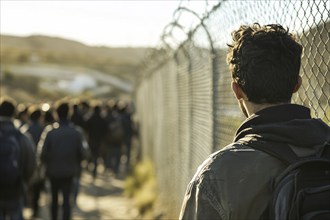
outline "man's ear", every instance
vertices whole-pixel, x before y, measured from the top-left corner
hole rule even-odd
[[[296,84],[294,88],[293,93],[297,92],[301,86],[302,82],[302,80],[301,76],[298,76],[297,84]]]
[[[239,100],[243,98],[244,98],[244,94],[240,86],[237,82],[232,81],[231,86],[232,89],[234,93],[237,100]]]

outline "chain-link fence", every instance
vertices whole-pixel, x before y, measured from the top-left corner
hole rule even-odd
[[[175,12],[173,20],[164,30],[160,47],[150,52],[145,67],[143,76],[136,90],[137,117],[140,124],[143,155],[152,159],[155,163],[160,197],[165,207],[169,208],[174,217],[178,215],[186,187],[200,163],[211,153],[222,148],[231,142],[236,130],[244,118],[239,109],[230,88],[231,77],[226,62],[227,43],[231,42],[231,32],[243,24],[251,24],[255,22],[262,24],[279,23],[297,35],[304,48],[302,62],[301,75],[303,79],[303,85],[299,92],[293,97],[293,102],[305,105],[311,108],[313,115],[330,123],[330,86],[329,69],[330,61],[329,57],[330,49],[329,35],[330,27],[329,14],[330,8],[328,0],[320,1],[235,1],[205,2],[204,8],[198,13],[182,3]]]

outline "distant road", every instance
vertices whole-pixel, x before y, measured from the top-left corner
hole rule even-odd
[[[133,89],[133,83],[128,81],[123,80],[117,77],[94,70],[82,68],[66,67],[56,66],[48,65],[50,66],[42,65],[11,65],[13,66],[8,66],[8,70],[14,74],[19,75],[29,75],[38,77],[43,78],[50,78],[57,79],[68,80],[72,79],[78,75],[85,75],[89,76],[93,78],[97,81],[110,85],[124,92],[130,93]]]

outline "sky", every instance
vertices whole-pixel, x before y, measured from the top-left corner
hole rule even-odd
[[[0,0],[1,8],[0,30],[1,34],[6,34],[20,36],[37,35],[45,35],[65,38],[78,41],[85,44],[93,46],[127,46],[131,47],[144,46],[155,46],[159,43],[161,35],[165,26],[173,20],[173,13],[180,3],[180,0],[150,0],[146,1],[138,0],[120,0],[94,1],[90,0],[80,1],[75,0],[67,1],[63,0],[59,1],[53,0],[36,1],[24,0]]]

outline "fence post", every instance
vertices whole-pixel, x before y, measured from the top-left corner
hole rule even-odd
[[[207,37],[209,41],[210,51],[212,71],[212,116],[213,120],[212,137],[212,152],[214,152],[217,148],[217,144],[218,146],[216,135],[220,135],[219,127],[217,122],[218,118],[218,109],[219,91],[218,87],[219,83],[219,66],[217,61],[218,59],[218,55],[214,47],[213,41],[212,37],[205,24],[204,25],[204,20],[208,18],[210,16],[208,15],[207,15],[202,18],[194,11],[188,8],[184,7],[179,7],[174,13],[174,14],[181,10],[186,11],[192,14],[200,20],[200,25],[204,30],[207,35]],[[221,5],[219,4],[214,7],[215,9]],[[190,37],[193,35],[192,33]]]

